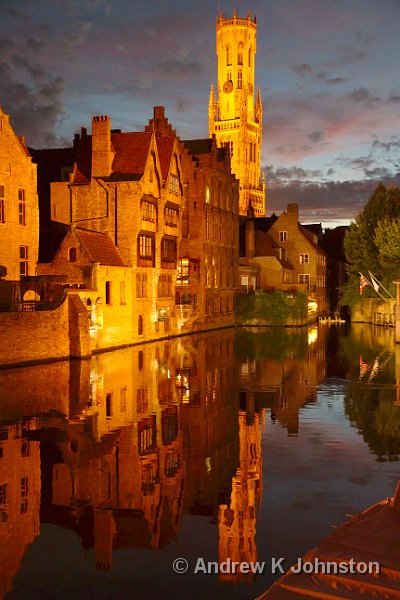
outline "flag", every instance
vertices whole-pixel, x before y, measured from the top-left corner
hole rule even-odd
[[[370,278],[375,291],[378,292],[378,291],[380,287],[378,280],[373,276],[371,272],[369,272]]]
[[[365,276],[360,273],[360,283],[359,287],[360,295],[361,296],[363,292],[363,290],[369,283]]]

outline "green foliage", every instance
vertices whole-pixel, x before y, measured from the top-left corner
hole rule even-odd
[[[400,263],[400,218],[398,217],[394,218],[386,217],[379,221],[375,230],[375,244],[378,248],[380,261],[382,264],[387,263]]]
[[[396,221],[400,216],[400,188],[387,188],[381,183],[370,198],[362,211],[351,225],[346,233],[344,241],[344,247],[348,268],[348,280],[342,290],[342,304],[353,306],[360,301],[359,290],[360,271],[367,276],[369,270],[382,281],[385,286],[393,290],[392,282],[394,274],[393,269],[393,263],[389,264],[387,259],[380,251],[381,242],[385,234],[390,235],[391,228],[395,231],[397,226],[388,224]],[[363,293],[363,297],[376,297],[375,292],[367,286]],[[380,224],[386,222],[386,226]]]
[[[253,293],[244,295],[239,295],[236,300],[236,314],[239,321],[259,320],[269,325],[280,326],[303,323],[307,319],[308,309],[307,296],[303,293],[299,292],[291,297],[286,293],[280,290],[265,292],[262,290],[257,290]]]

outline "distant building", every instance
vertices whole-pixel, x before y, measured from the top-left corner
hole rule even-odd
[[[286,210],[278,217],[273,217],[262,219],[250,219],[242,223],[242,252],[245,256],[240,261],[241,289],[245,291],[255,287],[267,290],[281,289],[288,292],[298,290],[307,293],[310,313],[322,314],[326,309],[326,254],[318,244],[318,238],[316,234],[300,224],[298,218],[298,206],[294,204],[289,204]]]
[[[9,116],[4,113],[0,106],[0,269],[4,266],[8,273],[0,273],[0,277],[10,280],[17,281],[27,276],[35,275],[38,256],[39,234],[39,223],[36,168],[26,147],[23,138],[18,138],[9,122]]]
[[[228,147],[231,156],[232,171],[240,181],[239,196],[239,214],[244,215],[265,216],[266,209],[265,198],[265,185],[260,167],[262,135],[262,119],[263,111],[260,90],[258,89],[255,101],[255,64],[257,19],[252,19],[249,11],[247,18],[237,17],[236,9],[232,18],[225,18],[221,12],[216,21],[216,49],[218,60],[218,81],[216,93],[212,84],[209,99],[209,136],[216,135],[217,145]]]

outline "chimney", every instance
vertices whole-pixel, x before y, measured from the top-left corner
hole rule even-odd
[[[111,173],[113,154],[111,150],[110,118],[107,116],[92,116],[92,177],[108,177]]]
[[[288,204],[287,207],[287,211],[286,211],[288,216],[297,223],[299,219],[299,215],[298,206],[297,204]]]
[[[250,258],[254,257],[255,253],[255,235],[254,220],[247,220],[245,227],[245,242],[246,258]]]

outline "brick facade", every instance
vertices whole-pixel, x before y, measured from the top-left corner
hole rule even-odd
[[[20,280],[22,276],[35,274],[36,264],[38,257],[39,231],[39,222],[36,167],[33,163],[23,139],[18,138],[10,124],[8,115],[4,114],[0,106],[0,266],[7,269],[6,279],[16,281]]]

